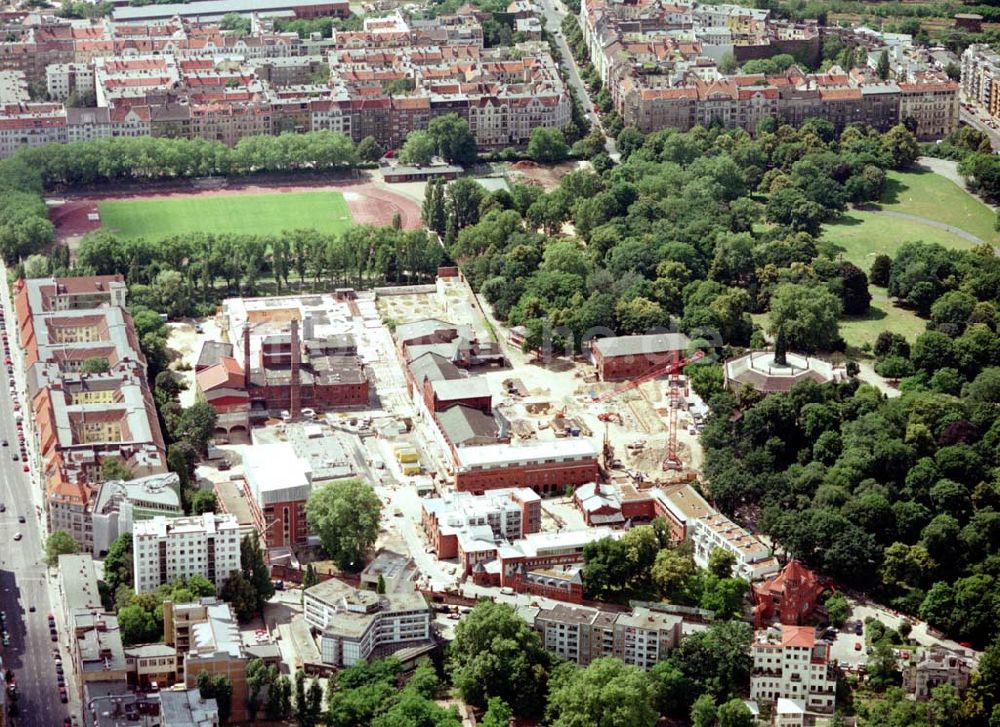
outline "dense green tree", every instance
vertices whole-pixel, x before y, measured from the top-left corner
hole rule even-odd
[[[569,149],[561,130],[556,128],[536,127],[531,132],[527,149],[528,156],[539,163],[548,163],[561,161],[567,158]]]
[[[197,451],[204,452],[210,439],[214,432],[218,415],[214,407],[205,402],[197,402],[183,410],[177,431],[175,432],[176,438],[186,442]]]
[[[46,563],[50,566],[56,566],[60,555],[67,554],[77,554],[80,550],[79,546],[69,533],[63,530],[55,530],[45,539],[45,555]]]
[[[839,629],[846,622],[850,615],[851,611],[850,606],[844,594],[838,592],[834,592],[827,596],[824,602],[827,611],[830,624]]]
[[[111,593],[115,593],[121,585],[130,586],[134,581],[133,547],[131,531],[122,534],[112,542],[104,559],[103,568],[104,580]]]
[[[231,680],[223,674],[212,674],[207,671],[203,670],[197,674],[196,683],[202,697],[206,699],[215,699],[217,703],[220,723],[226,725],[232,710],[232,704],[233,686]]]
[[[754,727],[756,721],[750,710],[742,700],[738,698],[734,698],[718,706],[717,717],[719,727]]]
[[[326,554],[342,568],[358,570],[363,566],[365,554],[374,543],[378,533],[381,508],[381,502],[370,485],[359,480],[342,480],[314,489],[310,494],[306,504],[306,515],[310,526],[319,537]]]
[[[223,583],[219,593],[220,597],[231,605],[239,621],[246,622],[252,619],[257,612],[257,592],[242,571],[233,571]]]
[[[480,707],[485,707],[491,697],[499,697],[509,704],[518,715],[538,715],[543,711],[550,666],[550,657],[543,647],[538,634],[507,605],[488,602],[481,602],[457,624],[449,655],[448,667],[454,685],[465,700]]]
[[[436,146],[437,153],[450,164],[467,165],[475,163],[477,155],[475,139],[470,130],[468,122],[456,113],[451,113],[433,118],[428,125],[427,132],[433,140]]]
[[[627,666],[616,658],[602,658],[594,661],[585,668],[574,670],[571,676],[554,686],[550,694],[548,707],[551,723],[558,727],[638,727],[655,725],[659,718],[654,706],[656,689],[648,674],[634,666]]]
[[[841,307],[840,300],[822,288],[789,283],[779,286],[772,295],[770,307],[769,330],[773,335],[782,329],[792,350],[810,353],[819,350],[833,350],[841,345],[838,324]]]
[[[103,461],[101,469],[101,475],[104,481],[123,480],[127,481],[133,479],[134,475],[121,458],[108,458]]]
[[[123,646],[129,646],[158,640],[162,635],[152,614],[145,610],[140,605],[130,605],[118,610],[118,622]]]
[[[713,548],[709,554],[708,567],[709,572],[718,578],[730,578],[733,574],[734,568],[736,564],[736,555],[730,551],[720,548]]]
[[[714,727],[717,722],[718,713],[715,701],[711,695],[707,694],[703,694],[693,704],[690,715],[691,723],[694,727]]]
[[[359,158],[363,161],[368,162],[377,162],[385,153],[384,149],[373,136],[369,135],[364,138],[359,142],[357,150]]]
[[[401,162],[418,166],[430,166],[437,151],[437,144],[435,139],[428,131],[416,130],[410,133],[399,152],[398,157]]]
[[[213,490],[198,490],[191,496],[191,512],[196,515],[215,512],[218,506],[216,496]]]
[[[513,716],[513,711],[505,701],[498,697],[493,697],[488,700],[487,709],[479,723],[484,727],[509,727],[510,721]]]

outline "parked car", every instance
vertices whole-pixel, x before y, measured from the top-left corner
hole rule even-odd
[[[857,651],[861,651],[862,647],[862,645],[860,641],[856,641],[854,645],[854,650]]]

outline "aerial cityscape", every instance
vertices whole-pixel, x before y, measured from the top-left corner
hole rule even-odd
[[[1000,7],[967,2],[563,0],[19,0],[0,7],[0,338],[9,388],[0,401],[0,725],[54,727],[476,727],[995,727],[1000,725],[1000,69]]]

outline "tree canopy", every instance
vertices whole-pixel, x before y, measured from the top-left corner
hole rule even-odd
[[[306,504],[306,516],[311,527],[318,536],[327,555],[342,568],[360,570],[364,563],[364,556],[377,537],[381,510],[381,502],[370,485],[359,480],[341,480],[312,490]]]
[[[455,626],[455,637],[450,647],[448,667],[453,683],[464,699],[473,704],[485,708],[490,698],[499,697],[514,709],[517,714],[528,716],[539,716],[544,709],[551,659],[543,647],[537,633],[506,604],[485,601],[480,603]]]

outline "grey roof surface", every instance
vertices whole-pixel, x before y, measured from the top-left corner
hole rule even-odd
[[[210,366],[218,363],[222,357],[233,357],[234,353],[234,346],[229,343],[217,341],[206,341],[202,347],[196,364],[196,368],[201,368]]]
[[[459,404],[437,414],[438,421],[448,437],[456,446],[477,438],[484,438],[497,439],[500,430],[495,418],[477,409]]]
[[[457,330],[457,325],[438,319],[429,318],[401,324],[396,327],[395,333],[398,339],[404,342],[418,338],[431,335],[440,330]]]
[[[490,390],[487,380],[483,377],[462,377],[464,378],[433,381],[432,389],[436,397],[442,401],[452,401],[469,398],[490,397]]]
[[[464,378],[462,372],[448,359],[435,353],[426,353],[411,362],[410,366],[414,379],[418,382],[422,382],[426,378],[432,381],[455,380]]]
[[[114,8],[113,20],[141,20],[177,16],[209,16],[234,12],[239,13],[256,12],[264,14],[274,11],[290,11],[297,7],[304,7],[330,4],[333,0],[203,0],[199,2],[162,4],[145,6],[125,6]]]
[[[690,339],[684,333],[660,333],[654,334],[603,338],[595,341],[593,345],[606,357],[633,355],[645,355],[679,351],[685,351],[690,343]]]

